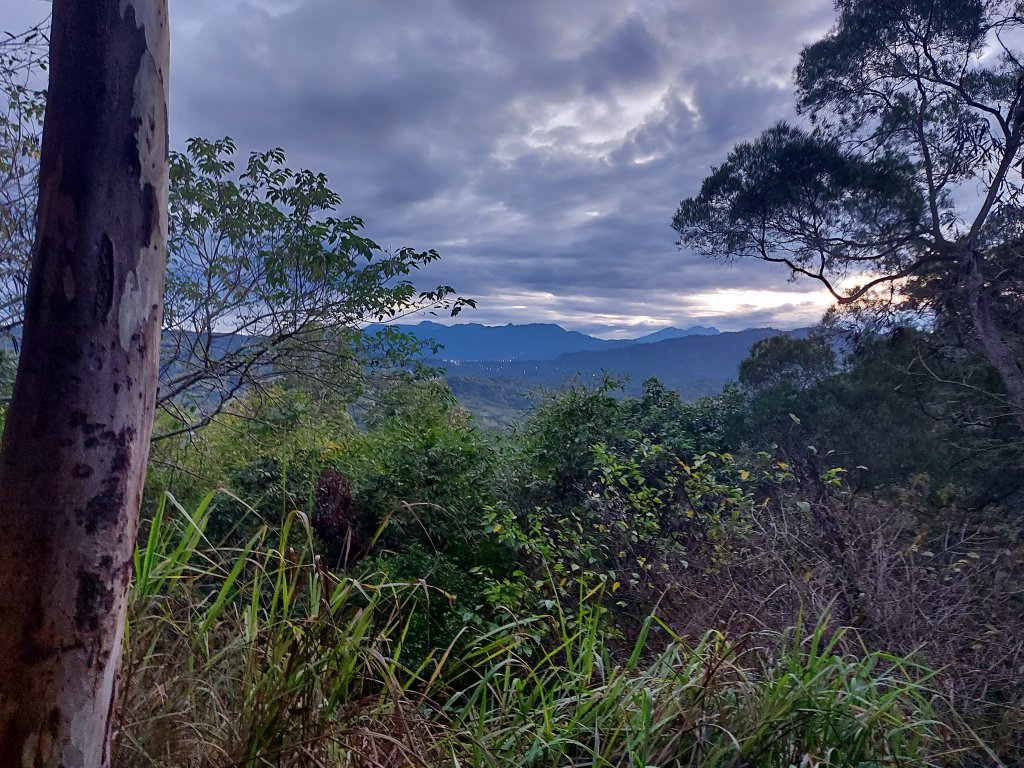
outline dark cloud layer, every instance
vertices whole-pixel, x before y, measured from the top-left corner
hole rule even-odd
[[[708,321],[726,329],[766,323],[793,326],[815,320],[826,302],[813,286],[787,283],[787,275],[759,264],[721,266],[676,250],[669,222],[679,199],[694,193],[707,170],[737,142],[792,114],[791,72],[801,47],[826,32],[834,16],[827,0],[274,0],[172,0],[172,144],[180,148],[188,135],[233,136],[242,150],[282,146],[292,163],[325,171],[346,202],[345,211],[364,217],[369,235],[389,246],[436,247],[445,258],[428,275],[431,282],[449,282],[481,304],[470,320],[487,323],[550,321],[604,335],[631,335],[657,327]]]

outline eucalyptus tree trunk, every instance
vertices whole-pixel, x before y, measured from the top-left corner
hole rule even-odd
[[[168,24],[166,0],[53,0],[50,82],[43,134],[38,217],[18,373],[0,452],[0,765],[98,768],[109,765],[110,728],[117,686],[127,594],[154,407],[166,253]]]

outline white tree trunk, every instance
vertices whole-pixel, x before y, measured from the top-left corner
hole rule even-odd
[[[167,0],[53,0],[50,83],[42,146],[38,219],[19,368],[0,453],[0,765],[99,768],[109,765],[110,727],[117,686],[127,593],[155,399],[167,226],[167,91],[169,40]]]

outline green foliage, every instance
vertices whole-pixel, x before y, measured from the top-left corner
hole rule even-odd
[[[346,444],[357,436],[356,426],[345,408],[318,403],[305,393],[274,388],[236,400],[234,411],[222,415],[198,433],[188,433],[154,444],[147,479],[146,497],[154,504],[168,489],[185,505],[195,504],[212,488],[223,487],[247,501],[243,506],[226,496],[215,499],[209,528],[212,541],[237,544],[247,539],[261,526],[280,519],[282,514],[297,508],[311,513],[310,502],[320,472],[341,456]],[[162,417],[164,424],[177,424],[167,416]]]
[[[4,32],[0,38],[0,330],[7,332],[20,322],[27,283],[28,267],[35,234],[35,210],[38,191],[38,167],[46,92],[45,76],[48,44],[44,30],[45,25],[41,24],[18,34]]]
[[[168,267],[165,294],[165,325],[160,403],[186,426],[204,424],[240,393],[281,379],[314,392],[332,391],[348,398],[370,368],[392,368],[409,363],[421,346],[405,335],[391,331],[367,336],[359,330],[364,322],[388,320],[420,309],[447,309],[453,316],[474,301],[454,296],[450,285],[419,292],[411,281],[414,273],[440,258],[435,250],[419,252],[407,247],[390,254],[362,234],[362,219],[336,215],[342,201],[323,173],[288,168],[282,149],[251,153],[243,170],[236,169],[234,142],[229,138],[214,141],[192,138],[185,153],[172,153],[170,175]]]
[[[621,617],[641,615],[657,603],[662,592],[685,570],[691,553],[711,547],[726,529],[738,529],[750,515],[753,502],[738,486],[738,472],[732,456],[709,448],[718,442],[710,423],[723,408],[709,400],[690,406],[655,380],[647,381],[639,398],[615,398],[615,382],[607,380],[595,388],[574,386],[546,398],[522,427],[517,443],[510,489],[504,504],[494,507],[489,517],[494,530],[520,551],[536,589],[551,589],[555,598],[562,600],[606,586],[609,602],[630,611],[620,611]]]
[[[478,432],[441,382],[429,382],[414,386],[400,386],[385,392],[364,413],[368,432],[334,464],[352,479],[352,489],[361,514],[369,518],[381,531],[373,556],[357,565],[360,573],[382,572],[395,581],[421,581],[425,588],[409,602],[409,632],[404,644],[408,653],[422,656],[432,648],[452,643],[467,620],[486,620],[494,607],[487,595],[493,582],[510,579],[517,566],[512,549],[487,525],[486,513],[499,499],[499,451],[492,441]]]
[[[694,644],[673,641],[646,663],[644,649],[659,618],[651,615],[635,637],[633,651],[619,662],[609,655],[595,609],[584,601],[572,617],[561,611],[521,617],[483,631],[467,628],[462,652],[438,648],[413,669],[401,663],[406,598],[420,587],[359,581],[330,574],[312,554],[310,533],[299,515],[285,518],[278,545],[268,548],[262,530],[238,550],[211,549],[204,537],[211,496],[192,511],[162,502],[136,558],[113,758],[119,764],[354,766],[403,765],[651,766],[927,765],[944,747],[928,701],[927,672],[895,656],[865,652],[855,656],[838,651],[841,634],[829,638],[823,625],[809,635],[760,633],[731,639],[713,631]]]
[[[820,40],[804,49],[796,74],[798,111],[810,120],[810,131],[780,123],[753,141],[740,143],[703,183],[700,193],[681,202],[672,224],[680,234],[679,245],[716,259],[754,258],[784,266],[792,276],[818,280],[842,305],[855,305],[893,324],[933,327],[952,348],[980,352],[998,375],[996,385],[973,394],[1004,399],[1019,430],[1024,429],[1024,375],[1020,370],[1024,276],[1020,255],[1024,185],[1015,170],[1024,155],[1024,56],[1019,48],[1023,20],[1017,1],[904,0],[839,0],[837,24]]]
[[[475,687],[453,699],[460,718],[484,743],[474,746],[477,765],[689,766],[840,766],[890,764],[922,765],[935,732],[923,691],[913,679],[918,671],[892,656],[870,654],[860,659],[839,655],[820,627],[810,637],[744,638],[734,643],[717,633],[709,633],[692,646],[673,644],[646,669],[637,666],[644,634],[628,663],[621,667],[601,652],[601,637],[591,619],[566,627],[554,652],[507,653],[499,672],[484,668],[485,691]],[[878,675],[883,664],[891,670]]]
[[[442,551],[431,551],[414,541],[405,545],[401,551],[386,551],[362,561],[356,570],[363,578],[401,585],[404,595],[402,610],[403,628],[397,652],[403,663],[415,668],[425,663],[436,651],[454,646],[461,650],[465,644],[464,634],[467,626],[485,622],[490,617],[489,590],[492,580],[479,569],[468,568]]]
[[[543,400],[521,429],[513,459],[507,504],[493,509],[490,519],[494,529],[520,550],[532,565],[531,570],[537,585],[544,586],[547,567],[554,571],[550,579],[557,592],[564,594],[578,584],[585,590],[610,579],[614,583],[614,545],[605,539],[606,519],[594,501],[600,498],[593,491],[599,464],[607,457],[606,440],[615,439],[617,446],[639,438],[639,434],[626,426],[621,402],[614,395],[617,384],[608,379],[593,389],[576,384]],[[632,530],[633,519],[623,522],[627,530]]]
[[[913,237],[920,225],[924,203],[914,185],[914,167],[896,155],[865,159],[844,152],[837,140],[810,134],[781,123],[753,141],[737,145],[726,159],[703,183],[699,195],[681,202],[672,224],[680,234],[679,245],[690,247],[705,255],[727,258],[750,257],[781,263],[797,274],[824,280],[826,275],[843,275],[853,262],[870,258],[876,239],[887,243]],[[859,244],[860,237],[870,231],[868,248]]]
[[[383,541],[393,543],[422,537],[424,543],[435,547],[462,546],[477,539],[482,528],[478,519],[479,511],[495,502],[498,450],[489,439],[479,433],[443,383],[434,381],[410,386],[399,386],[383,392],[365,412],[366,434],[339,465],[346,474],[354,478],[354,486],[363,506],[377,518],[391,520]]]
[[[609,434],[623,435],[626,431],[620,404],[614,395],[619,383],[607,378],[594,389],[574,384],[543,400],[521,430],[521,459],[516,463],[528,474],[522,486],[535,506],[558,502],[572,507],[584,500],[594,466],[593,446],[605,440]]]
[[[209,496],[191,513],[175,503],[158,505],[145,542],[136,554],[124,667],[127,684],[122,688],[116,749],[118,765],[166,764],[267,765],[289,756],[291,764],[326,765],[349,719],[348,708],[367,693],[369,680],[387,681],[398,665],[381,657],[375,643],[375,609],[385,594],[330,574],[312,559],[309,534],[296,514],[285,517],[277,546],[267,546],[265,526],[239,549],[211,547],[205,535],[214,494]],[[371,717],[371,707],[360,714]]]
[[[798,110],[812,119],[813,132],[778,124],[753,142],[741,143],[705,181],[699,195],[682,201],[673,223],[685,244],[707,255],[760,258],[785,265],[794,273],[822,281],[837,296],[861,297],[869,285],[891,284],[899,292],[905,287],[894,282],[910,275],[926,280],[956,267],[959,248],[981,247],[1000,225],[1017,221],[1022,186],[1006,172],[1019,153],[1020,58],[1010,42],[1021,21],[1011,2],[843,0],[837,4],[838,23],[824,38],[804,49],[796,74]],[[971,184],[994,193],[990,199],[955,193]],[[864,282],[843,292],[837,282],[849,274],[864,276]],[[1015,224],[995,237],[994,243],[1014,236]],[[989,58],[977,54],[989,44],[998,51]]]
[[[876,138],[880,139],[885,126],[899,125],[922,116],[928,123],[940,121],[969,130],[978,127],[978,113],[971,109],[973,100],[1008,102],[1017,95],[1013,77],[1020,63],[1001,57],[970,63],[968,70],[957,73],[955,68],[986,43],[986,36],[994,29],[1018,24],[1012,3],[975,0],[900,0],[888,3],[872,0],[845,0],[837,5],[839,23],[823,39],[804,49],[796,74],[799,108],[804,112],[830,107],[860,129],[871,130],[866,124],[876,121]],[[919,77],[961,77],[965,91],[957,94],[954,82],[935,81],[925,94],[940,96],[923,115],[915,110],[918,103],[903,91]],[[962,176],[980,172],[979,163],[964,162],[955,151],[935,159],[940,168],[957,166]],[[952,137],[928,136],[936,145],[944,142],[964,153],[980,150],[979,145],[957,144]],[[884,86],[894,98],[884,99],[885,90],[872,92],[868,78],[875,73],[882,75]],[[922,71],[911,67],[915,55],[931,52],[932,57]],[[913,144],[918,136],[888,137],[894,146]],[[926,36],[918,37],[918,30],[927,30]]]
[[[835,354],[826,339],[818,334],[805,339],[797,339],[781,334],[761,341],[754,345],[749,355],[741,364],[739,370],[739,382],[746,388],[756,391],[782,387],[793,390],[805,390],[836,371],[837,362]]]
[[[7,405],[13,392],[13,388],[17,365],[17,361],[14,353],[0,348],[0,430],[1,432],[6,419]]]
[[[965,542],[950,546],[949,512],[963,499],[953,445],[915,436],[922,423],[906,417],[900,366],[924,354],[907,333],[883,343],[864,343],[841,369],[801,387],[797,383],[827,355],[787,346],[760,349],[764,388],[735,387],[690,404],[652,379],[637,397],[624,397],[611,381],[546,396],[516,433],[482,435],[440,381],[398,381],[353,406],[286,388],[242,399],[192,440],[157,444],[150,498],[166,487],[201,510],[199,529],[208,540],[228,539],[209,559],[245,552],[247,565],[222,567],[238,584],[252,572],[255,552],[278,552],[330,583],[351,584],[341,618],[371,613],[369,635],[344,657],[355,666],[341,708],[310,706],[272,688],[280,683],[304,702],[320,694],[286,662],[344,638],[324,634],[311,648],[294,644],[307,635],[304,597],[289,600],[296,619],[280,628],[295,640],[273,640],[274,650],[245,650],[288,672],[258,678],[261,701],[286,703],[255,709],[243,736],[203,724],[210,739],[227,739],[226,754],[251,754],[254,740],[297,755],[286,729],[292,707],[301,707],[305,733],[322,729],[307,765],[359,763],[350,734],[401,764],[550,765],[760,765],[880,763],[940,764],[939,751],[970,748],[977,738],[931,722],[947,704],[922,687],[929,674],[895,656],[867,651],[861,644],[913,652],[943,668],[942,687],[1000,699],[970,706],[970,724],[1009,753],[1018,721],[1006,703],[1019,694],[1011,655],[992,653],[999,634],[1016,635],[1014,598],[996,585],[1017,579],[1009,526],[980,527],[964,512]],[[921,480],[893,501],[863,499],[846,482],[865,471],[841,465],[858,452],[885,457],[900,449],[913,460],[946,467],[945,490],[929,490]],[[173,640],[175,658],[195,654],[202,676],[233,690],[223,667],[244,650],[202,638],[199,652]],[[219,589],[216,575],[195,566],[188,599],[226,611],[254,601],[252,593]],[[911,430],[914,439],[884,438],[863,412],[870,408]],[[153,660],[146,688],[183,686],[172,707],[198,692],[185,681],[154,683],[161,671]],[[318,528],[325,487],[336,491],[336,528]],[[225,712],[247,699],[239,692],[221,695]],[[934,629],[938,620],[959,628],[956,639]],[[164,736],[147,733],[135,747],[141,752]],[[993,626],[976,639],[968,628],[979,622]],[[224,717],[201,707],[197,723]],[[839,625],[849,620],[864,634],[844,634]],[[919,611],[905,611],[904,595],[914,595]],[[271,598],[271,580],[263,580],[259,600]],[[207,498],[202,489],[219,485],[228,490]],[[157,580],[146,600],[171,585]]]
[[[757,367],[760,380],[773,382],[771,386],[749,385],[748,406],[730,424],[729,442],[736,448],[743,442],[779,448],[791,461],[816,450],[824,461],[853,471],[859,482],[872,486],[901,485],[928,477],[937,500],[955,498],[972,508],[1019,497],[1023,484],[1021,445],[1012,423],[1005,418],[1005,408],[996,398],[978,397],[978,393],[998,391],[1000,382],[992,369],[976,358],[960,353],[952,357],[933,335],[906,329],[885,337],[864,337],[841,369],[827,376],[799,373],[800,386],[788,379],[790,360],[766,355],[766,349],[755,349],[740,371]]]
[[[467,616],[488,616],[491,607],[485,593],[493,579],[508,579],[517,568],[512,551],[486,524],[485,511],[498,500],[498,448],[476,430],[440,381],[404,382],[383,391],[356,411],[366,430],[360,432],[344,406],[316,400],[306,393],[279,389],[239,400],[232,415],[221,415],[193,438],[157,442],[148,481],[148,496],[155,501],[168,488],[184,503],[198,503],[206,488],[220,486],[230,491],[211,500],[206,532],[212,542],[239,547],[268,525],[267,541],[276,541],[275,521],[296,509],[303,512],[317,531],[317,490],[325,473],[336,473],[347,485],[353,501],[343,512],[341,539],[318,539],[318,549],[330,567],[360,574],[383,573],[395,581],[422,582],[425,591],[408,598],[406,652],[424,654],[436,645],[450,642]]]

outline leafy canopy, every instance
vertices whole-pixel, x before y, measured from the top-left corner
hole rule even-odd
[[[806,127],[777,124],[753,141],[740,143],[705,180],[697,196],[682,200],[673,220],[680,246],[717,259],[755,258],[784,265],[793,276],[819,280],[841,304],[873,304],[887,311],[912,312],[946,333],[958,347],[975,346],[1001,378],[1007,410],[1024,430],[1024,371],[1020,366],[1024,333],[1024,260],[1019,256],[1024,239],[1024,147],[1024,51],[1017,48],[1024,26],[1019,2],[1007,0],[837,0],[837,25],[822,39],[804,49],[795,74],[798,112],[806,118]]]
[[[160,403],[177,414],[185,430],[205,423],[239,392],[288,376],[297,384],[315,388],[348,386],[366,373],[366,364],[400,365],[415,349],[406,338],[390,332],[368,337],[359,330],[364,323],[394,318],[417,310],[443,308],[455,314],[473,301],[454,296],[450,285],[417,292],[411,275],[440,256],[435,250],[419,252],[407,247],[390,253],[362,234],[362,219],[336,215],[342,201],[322,173],[288,168],[282,149],[252,153],[241,172],[235,167],[235,145],[229,137],[215,141],[193,138],[184,153],[171,154],[169,261],[165,297],[165,335]]]
[[[28,265],[35,234],[35,208],[38,195],[38,163],[46,94],[44,74],[48,55],[48,41],[44,31],[45,24],[40,24],[20,34],[0,33],[0,329],[7,330],[19,323],[27,287]]]
[[[754,141],[742,143],[706,179],[698,195],[682,201],[673,221],[680,243],[706,255],[730,258],[751,256],[785,264],[795,274],[818,278],[840,301],[855,301],[875,286],[926,273],[935,264],[960,262],[964,253],[1020,236],[1022,206],[1020,165],[1024,56],[1011,45],[1024,22],[1015,3],[950,0],[839,0],[837,25],[822,40],[805,48],[795,73],[798,111],[809,120],[809,130],[779,123]],[[850,273],[861,278],[858,285],[839,285]]]

